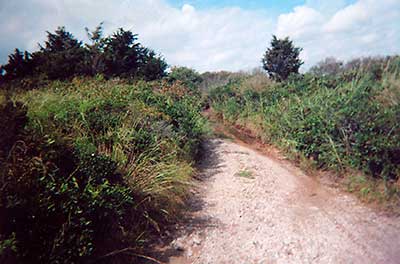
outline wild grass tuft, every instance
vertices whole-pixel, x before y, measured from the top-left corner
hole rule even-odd
[[[254,179],[254,176],[252,171],[245,169],[244,169],[240,171],[235,174],[235,176],[249,179]]]

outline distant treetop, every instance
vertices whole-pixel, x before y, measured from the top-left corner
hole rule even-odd
[[[91,42],[85,45],[63,27],[58,27],[54,33],[47,31],[47,39],[43,45],[39,44],[40,49],[34,53],[24,52],[17,49],[9,57],[8,63],[0,67],[0,80],[5,81],[19,79],[36,76],[50,80],[57,79],[61,80],[71,78],[75,76],[93,76],[101,74],[108,78],[113,77],[129,78],[150,80],[159,79],[166,75],[167,64],[163,58],[154,51],[141,45],[138,41],[138,35],[120,28],[110,36],[106,37],[103,36],[103,29],[102,23],[92,31],[87,28],[85,29]]]
[[[300,67],[303,63],[299,57],[302,48],[295,47],[292,41],[287,37],[283,39],[278,39],[274,34],[271,43],[271,47],[267,49],[262,59],[263,67],[267,72],[271,78],[278,81],[282,81],[288,79],[289,75],[293,73],[297,74]]]

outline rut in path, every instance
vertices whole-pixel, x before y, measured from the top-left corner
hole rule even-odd
[[[264,155],[229,140],[213,139],[205,143],[206,155],[202,165],[203,169],[198,182],[198,197],[203,205],[191,214],[191,221],[180,231],[179,236],[165,250],[161,258],[168,263],[190,263],[209,264],[236,263],[240,264],[255,263],[400,263],[400,217],[389,216],[375,211],[362,204],[351,195],[320,184],[314,179],[303,174],[300,170],[289,164]]]

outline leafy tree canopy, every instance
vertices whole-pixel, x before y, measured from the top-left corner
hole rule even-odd
[[[271,47],[267,49],[262,59],[263,67],[268,73],[270,77],[276,80],[281,81],[285,80],[293,73],[297,74],[300,67],[303,63],[299,57],[302,48],[295,47],[292,41],[287,37],[283,39],[278,39],[274,34],[271,43]]]
[[[31,73],[31,67],[32,61],[31,54],[26,51],[22,53],[19,49],[15,49],[13,54],[10,54],[9,57],[8,64],[4,65],[0,67],[0,73],[2,73],[3,77],[5,80],[9,80],[14,79],[20,77],[24,77],[29,74]]]
[[[178,67],[174,66],[176,67],[172,67],[171,71],[168,76],[168,80],[171,82],[178,81],[182,82],[185,86],[187,86],[191,88],[197,87],[203,80],[203,79],[199,73],[193,69],[185,67]]]
[[[47,39],[43,45],[39,45],[40,49],[32,54],[26,52],[24,53],[17,49],[9,57],[8,63],[0,67],[0,78],[4,80],[11,80],[20,79],[31,76],[41,76],[47,79],[67,79],[76,76],[93,76],[98,74],[102,74],[106,77],[138,78],[148,80],[160,79],[166,75],[167,64],[163,58],[150,49],[142,46],[138,41],[138,35],[120,28],[110,36],[104,37],[102,23],[92,31],[86,28],[87,34],[91,43],[84,45],[63,27],[57,28],[54,33],[47,31]]]

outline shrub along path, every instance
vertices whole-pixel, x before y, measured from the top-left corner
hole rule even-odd
[[[400,218],[376,211],[363,204],[351,195],[319,183],[313,178],[308,176],[276,154],[266,155],[252,149],[240,140],[222,139],[212,139],[205,143],[205,158],[202,165],[204,167],[199,178],[199,198],[201,206],[191,214],[189,223],[178,232],[179,236],[156,258],[169,263],[307,263],[398,263],[400,256]]]

